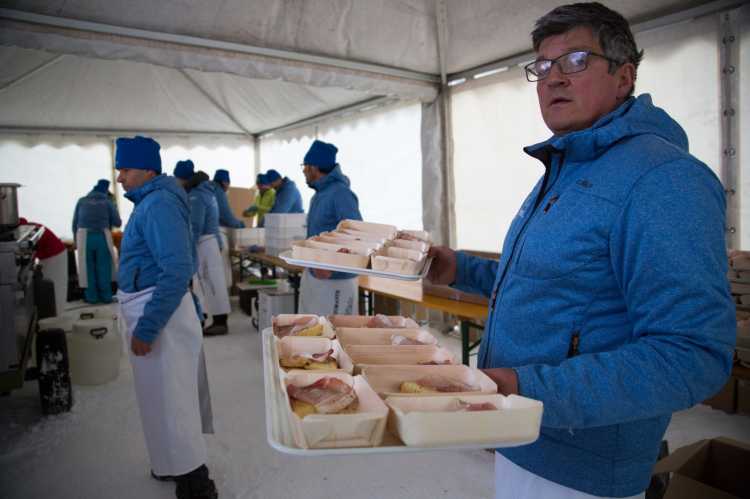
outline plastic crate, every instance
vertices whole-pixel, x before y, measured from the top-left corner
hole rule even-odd
[[[268,227],[266,231],[266,236],[273,238],[288,238],[292,237],[296,240],[301,240],[307,238],[307,227]]]
[[[277,237],[267,236],[265,239],[265,246],[273,248],[281,248],[285,251],[290,249],[293,242],[300,240],[304,240],[306,238],[304,236],[300,238],[292,237]]]
[[[264,215],[265,226],[266,228],[273,227],[306,227],[307,219],[307,215],[303,213],[297,214],[282,214],[268,213]]]

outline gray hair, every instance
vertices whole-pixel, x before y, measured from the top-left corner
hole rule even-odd
[[[632,63],[635,67],[637,77],[637,69],[643,57],[643,50],[638,52],[635,40],[627,21],[621,14],[597,2],[566,5],[558,7],[536,21],[535,30],[531,33],[534,51],[538,53],[542,41],[548,37],[568,33],[579,28],[585,28],[589,30],[597,41],[602,47],[605,55],[620,62],[610,61],[610,73],[614,74],[618,67],[624,63]],[[636,79],[626,97],[630,98],[634,93]]]

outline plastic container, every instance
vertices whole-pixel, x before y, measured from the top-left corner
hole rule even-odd
[[[72,332],[73,328],[74,318],[65,316],[59,316],[53,317],[38,320],[38,331],[61,328],[66,334]]]
[[[265,246],[273,248],[283,248],[285,251],[291,249],[293,242],[300,240],[299,238],[291,237],[275,237],[267,235],[265,239]],[[304,239],[304,235],[303,237],[300,239]]]
[[[297,214],[277,214],[267,213],[264,217],[266,229],[273,227],[307,227],[307,215],[303,213]]]
[[[116,329],[114,320],[108,319],[86,319],[73,322],[73,333],[67,336],[71,380],[73,384],[84,385],[98,385],[116,379],[119,373],[120,356],[122,341]]]
[[[307,238],[307,227],[268,227],[265,233],[265,237],[280,238],[296,238],[296,240],[301,240]]]

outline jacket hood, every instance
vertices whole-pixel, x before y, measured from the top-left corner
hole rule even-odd
[[[312,188],[319,192],[331,186],[336,182],[340,182],[349,188],[350,182],[349,178],[342,173],[340,165],[337,163],[331,171],[321,179],[310,184]]]
[[[688,152],[689,145],[687,136],[682,127],[663,110],[653,105],[650,94],[642,94],[637,98],[633,97],[624,103],[616,110],[602,118],[589,128],[559,137],[554,136],[543,142],[524,149],[529,155],[536,156],[534,152],[547,146],[560,150],[565,150],[567,159],[577,161],[591,160],[597,157],[618,141],[625,138],[643,134],[653,134],[673,145]]]
[[[188,198],[184,189],[175,178],[162,173],[146,183],[137,188],[125,193],[125,197],[131,200],[137,205],[149,194],[156,191],[163,191],[168,195],[172,196],[179,200],[189,213],[190,209]]]

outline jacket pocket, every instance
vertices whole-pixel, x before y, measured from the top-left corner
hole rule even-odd
[[[610,201],[572,188],[563,192],[544,210],[537,215],[526,230],[526,234],[515,267],[515,274],[525,277],[543,280],[561,278],[577,271],[596,258],[609,255],[609,235],[620,208]]]

